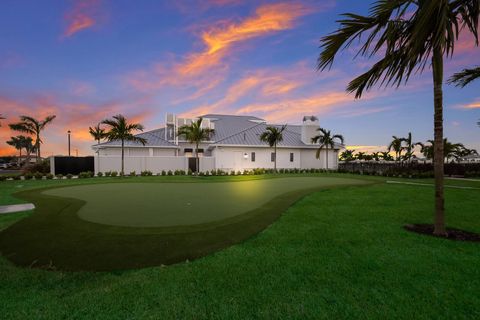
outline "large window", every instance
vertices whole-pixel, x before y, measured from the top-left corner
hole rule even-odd
[[[271,155],[271,162],[274,162],[275,160],[275,153],[272,152]]]
[[[254,162],[255,162],[255,152],[251,152],[251,161]]]
[[[294,162],[294,153],[290,153],[290,162]]]

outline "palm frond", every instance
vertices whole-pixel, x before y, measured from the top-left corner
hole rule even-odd
[[[480,78],[480,66],[477,67],[469,69],[464,69],[460,72],[456,73],[452,76],[449,78],[448,82],[449,84],[453,84],[458,87],[464,87],[473,81],[479,78]]]

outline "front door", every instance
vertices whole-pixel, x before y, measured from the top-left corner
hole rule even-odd
[[[193,171],[191,172],[195,172],[197,171],[197,167],[196,158],[194,157],[189,157],[188,160],[188,166],[189,170]]]

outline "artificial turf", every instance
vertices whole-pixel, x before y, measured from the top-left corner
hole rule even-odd
[[[41,194],[60,197],[78,199],[86,203],[78,211],[78,216],[87,221],[116,226],[135,227],[160,227],[185,226],[209,223],[234,217],[253,210],[265,204],[274,198],[286,193],[297,190],[346,185],[364,184],[361,180],[324,177],[290,177],[284,178],[212,183],[138,183],[97,184],[73,186],[46,190]]]
[[[320,188],[360,184],[366,184],[363,180],[331,177],[290,177],[284,178],[243,181],[208,183],[136,183],[125,180],[121,183],[83,185],[49,189],[37,189],[21,192],[18,196],[37,205],[35,213],[0,233],[0,252],[17,265],[62,270],[80,270],[103,271],[136,268],[181,262],[198,258],[244,240],[261,231],[274,221],[299,198]]]
[[[477,243],[457,242],[411,233],[401,227],[407,223],[431,223],[433,208],[433,188],[426,186],[376,184],[376,185],[323,190],[306,196],[292,206],[271,226],[251,239],[189,263],[118,272],[51,272],[42,270],[16,267],[4,258],[0,259],[0,300],[2,304],[2,317],[10,319],[36,318],[41,319],[63,318],[74,319],[144,319],[197,319],[201,318],[222,319],[332,319],[345,318],[368,319],[478,319],[480,315],[480,251]],[[480,233],[479,204],[480,190],[454,189],[446,188],[447,222],[449,226]],[[12,223],[12,216],[0,217],[0,229]],[[461,183],[477,187],[480,183]]]

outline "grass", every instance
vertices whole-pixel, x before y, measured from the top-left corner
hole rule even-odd
[[[244,240],[259,232],[276,220],[280,214],[301,197],[319,188],[366,183],[359,180],[327,177],[291,177],[287,178],[211,183],[136,183],[126,179],[118,180],[122,183],[81,185],[50,189],[35,189],[21,192],[16,195],[36,205],[35,214],[19,222],[0,233],[0,250],[3,255],[18,265],[51,269],[104,271],[170,264],[201,257]],[[203,181],[219,181],[217,178]]]
[[[422,186],[376,184],[368,186],[327,189],[312,193],[294,204],[272,225],[249,240],[188,263],[126,271],[106,272],[50,272],[42,270],[16,267],[5,259],[0,259],[0,300],[2,304],[2,316],[9,319],[38,318],[102,319],[147,318],[226,319],[277,318],[287,319],[300,318],[322,319],[343,318],[371,319],[376,318],[432,319],[480,318],[480,278],[478,274],[480,255],[478,244],[452,241],[410,233],[401,228],[404,224],[431,222],[433,209],[433,187]],[[480,190],[446,189],[447,222],[449,226],[480,233],[480,222],[478,210]],[[0,220],[0,229],[11,224],[14,216],[2,216]],[[479,186],[476,182],[460,182],[467,186]],[[1,194],[9,194],[4,188]]]

